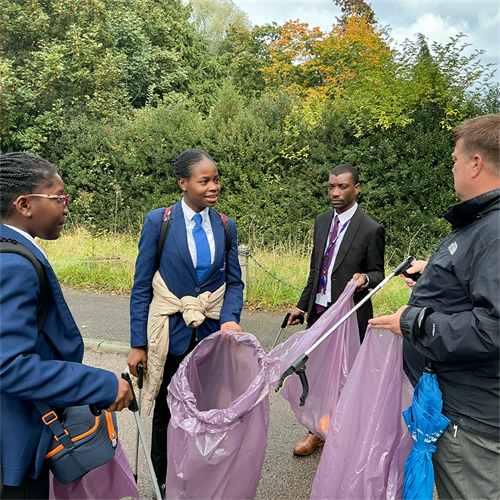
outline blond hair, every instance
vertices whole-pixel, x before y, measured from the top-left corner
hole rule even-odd
[[[500,114],[489,114],[466,120],[451,130],[456,143],[463,138],[462,151],[466,157],[472,158],[475,154],[479,154],[483,159],[488,169],[497,176],[500,176]]]

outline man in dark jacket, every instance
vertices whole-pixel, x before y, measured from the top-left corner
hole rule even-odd
[[[291,309],[288,326],[299,323],[297,317],[307,311],[307,327],[311,327],[332,304],[336,302],[350,280],[358,280],[358,285],[353,297],[356,304],[369,294],[369,289],[377,286],[384,278],[385,229],[362,211],[356,203],[356,197],[360,188],[358,170],[347,163],[336,167],[330,173],[328,184],[328,195],[333,209],[318,215],[315,221],[313,240],[314,244],[311,257],[309,278],[296,308]],[[324,444],[317,436],[310,433],[294,447],[294,453],[301,456],[310,455],[315,448]],[[373,317],[372,301],[368,301],[357,310],[360,340],[363,340],[369,318]]]
[[[453,155],[455,192],[461,203],[454,205],[444,217],[452,224],[452,231],[437,248],[428,262],[416,261],[408,273],[420,272],[421,276],[416,285],[411,279],[409,284],[414,286],[408,305],[401,308],[395,314],[369,320],[373,327],[388,329],[404,337],[404,369],[415,386],[423,372],[425,358],[432,360],[443,396],[443,413],[452,422],[437,441],[437,450],[433,458],[439,500],[500,498],[500,392],[499,387],[500,289],[500,114],[490,114],[465,121],[452,130],[456,145]]]

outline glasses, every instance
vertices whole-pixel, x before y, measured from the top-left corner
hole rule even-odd
[[[55,199],[59,200],[63,207],[66,207],[68,202],[69,195],[59,195],[39,194],[30,194],[26,195],[22,195],[22,196],[27,197],[42,197],[51,199]],[[13,206],[17,204],[17,200],[13,202]]]

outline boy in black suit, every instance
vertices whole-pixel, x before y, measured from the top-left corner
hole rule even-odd
[[[308,329],[337,300],[350,280],[359,280],[354,296],[354,302],[358,303],[368,294],[368,290],[377,286],[384,278],[384,266],[385,232],[384,228],[363,212],[356,203],[356,197],[360,188],[358,170],[350,165],[344,164],[336,167],[331,171],[328,183],[328,196],[332,204],[333,210],[317,215],[315,222],[309,278],[297,306],[290,311],[288,326],[298,324],[298,316],[306,312]],[[323,444],[322,440],[311,433],[294,447],[294,453],[298,455],[309,455],[318,446]],[[357,310],[360,340],[363,341],[369,318],[373,317],[372,303],[369,301]]]

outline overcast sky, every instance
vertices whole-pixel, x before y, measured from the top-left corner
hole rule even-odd
[[[375,0],[369,2],[381,26],[390,26],[392,38],[399,43],[406,38],[415,41],[415,33],[422,33],[429,39],[430,45],[433,41],[443,44],[449,42],[449,37],[454,36],[461,32],[467,35],[467,42],[472,44],[473,49],[482,49],[486,52],[481,58],[484,63],[499,63],[500,55],[500,4],[499,0],[481,1],[442,0],[428,1],[398,0],[385,1]],[[298,20],[308,23],[310,27],[318,27],[327,32],[341,13],[340,9],[330,0],[310,0],[306,1],[272,0],[267,1],[255,0],[232,0],[248,14],[251,22],[255,25],[261,25],[275,21],[280,24],[288,20]]]

